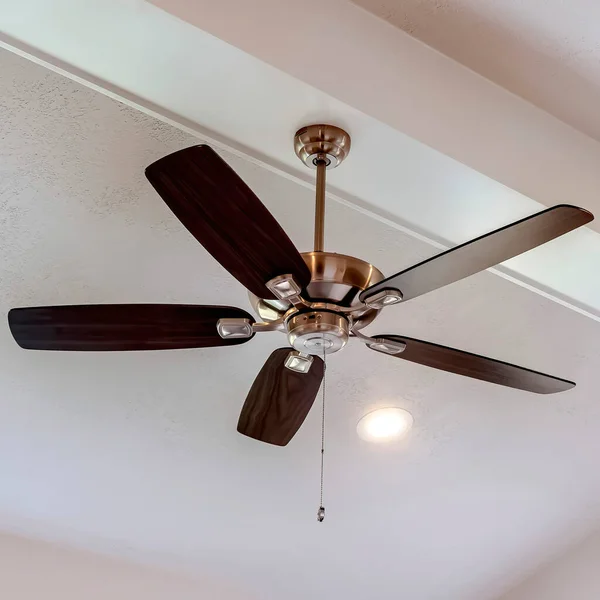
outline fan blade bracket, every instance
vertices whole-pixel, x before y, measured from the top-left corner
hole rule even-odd
[[[400,340],[395,340],[379,337],[374,338],[366,335],[357,330],[353,330],[353,334],[357,339],[365,344],[369,348],[375,351],[390,355],[397,355],[402,353],[406,348],[406,343]]]
[[[301,297],[302,292],[302,288],[298,283],[292,274],[284,274],[273,278],[267,282],[266,281],[265,287],[272,293],[274,297],[280,300],[289,302],[297,308],[304,308],[307,306],[307,302]]]
[[[309,372],[314,360],[312,355],[309,355],[295,350],[291,350],[285,360],[284,365],[287,369],[298,373],[305,374]]]
[[[365,297],[363,300],[364,304],[370,308],[378,310],[402,302],[403,298],[403,294],[399,289],[393,288],[386,288]]]
[[[216,323],[217,331],[220,337],[224,339],[233,339],[248,338],[252,337],[254,333],[253,324],[250,319],[244,318],[222,318]]]
[[[289,300],[300,295],[302,291],[301,286],[297,283],[292,274],[283,274],[269,280],[265,285],[274,295],[278,300]]]
[[[284,330],[284,318],[280,318],[274,321],[264,322],[256,322],[252,323],[252,328],[253,332],[257,333],[262,332],[276,331],[280,331]]]
[[[406,343],[398,341],[387,340],[382,338],[375,338],[372,343],[367,343],[367,346],[371,349],[385,354],[394,355],[401,354],[406,348]]]
[[[222,318],[216,323],[217,332],[222,339],[240,339],[251,338],[256,333],[272,331],[280,331],[284,325],[284,319],[282,318],[269,322],[254,322],[246,318]]]

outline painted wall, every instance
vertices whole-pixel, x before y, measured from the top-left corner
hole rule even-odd
[[[205,598],[228,600],[239,597],[213,582],[198,581],[171,573],[86,552],[68,549],[3,533],[0,537],[0,598],[15,600],[81,600],[201,600]]]
[[[500,600],[597,600],[600,596],[600,532],[598,532],[570,551],[535,573],[522,584],[504,596]]]

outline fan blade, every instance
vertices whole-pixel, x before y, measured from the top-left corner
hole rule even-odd
[[[305,374],[292,371],[284,366],[285,360],[292,348],[281,348],[274,351],[269,357],[254,381],[241,412],[237,428],[238,432],[263,442],[281,446],[287,445],[301,426],[314,402],[323,378],[324,366],[322,359],[314,355],[310,371]]]
[[[545,243],[592,221],[594,217],[591,213],[584,209],[569,205],[558,205],[484,235],[435,256],[383,280],[360,293],[361,301],[375,293],[387,289],[394,289],[401,292],[404,300],[408,300],[449,284],[491,267]]]
[[[222,318],[243,318],[255,322],[251,315],[237,308],[213,306],[145,304],[119,304],[115,305],[89,305],[19,308],[10,310],[8,317],[9,326],[14,339],[22,348],[41,350],[87,351],[159,350],[164,349],[194,348],[242,344],[252,338],[221,338],[217,331],[217,321]]]
[[[565,391],[575,386],[575,383],[508,363],[460,350],[408,337],[395,335],[382,335],[375,338],[406,344],[405,350],[392,356],[437,369],[509,387],[541,394],[547,394]]]
[[[266,282],[279,275],[291,274],[303,290],[310,282],[311,274],[302,257],[284,231],[271,214],[239,176],[209,146],[201,145],[181,150],[160,159],[148,167],[145,172],[147,178],[168,206],[190,232],[220,264],[251,292],[260,298],[270,299],[276,298],[265,286]]]

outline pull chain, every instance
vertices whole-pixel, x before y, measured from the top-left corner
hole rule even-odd
[[[325,517],[325,509],[323,503],[323,491],[324,469],[324,455],[325,425],[325,398],[326,376],[326,358],[325,347],[323,347],[323,357],[324,369],[322,385],[322,411],[321,434],[321,454],[320,477],[320,505],[317,514],[317,518],[318,522],[322,522]]]

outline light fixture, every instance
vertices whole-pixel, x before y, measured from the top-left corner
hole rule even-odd
[[[375,309],[380,309],[401,302],[403,299],[403,295],[399,290],[393,289],[385,289],[365,298],[364,303],[369,307]]]
[[[377,443],[394,441],[403,437],[409,432],[413,424],[413,417],[409,412],[401,408],[395,407],[388,407],[374,410],[363,416],[358,423],[357,428],[358,435],[365,441]]]

